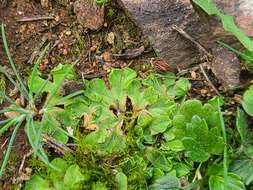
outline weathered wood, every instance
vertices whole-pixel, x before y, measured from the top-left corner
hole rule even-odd
[[[209,19],[202,11],[196,11],[196,7],[193,6],[190,0],[119,0],[121,5],[126,9],[130,16],[143,31],[144,34],[148,36],[155,51],[159,56],[166,59],[173,69],[181,68],[186,68],[197,63],[201,62],[201,53],[196,45],[181,35],[173,29],[175,25],[182,29],[208,50],[215,55],[214,63],[212,65],[217,76],[221,81],[232,86],[239,83],[240,65],[238,60],[235,55],[232,54],[225,49],[216,44],[215,40],[222,37],[231,42],[235,40],[230,33],[225,32],[217,19]],[[235,20],[237,23],[248,35],[253,36],[253,2],[249,2],[246,0],[231,0],[227,1],[221,0],[214,0],[218,7],[226,13],[235,16]],[[226,67],[232,59],[234,64],[230,64],[230,72],[225,72]],[[224,62],[223,72],[218,65],[220,61]],[[223,51],[223,56],[219,55]]]

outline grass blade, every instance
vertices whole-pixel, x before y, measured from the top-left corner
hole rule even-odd
[[[14,86],[18,88],[18,89],[22,94],[26,92],[23,92],[23,91],[19,84],[15,82],[15,81],[9,74],[5,68],[0,65],[0,72],[4,74],[7,78]]]
[[[14,119],[12,118],[10,118],[2,121],[0,121],[0,125],[3,125],[12,120]]]
[[[229,50],[236,54],[242,58],[246,60],[248,60],[252,62],[253,62],[253,58],[240,51],[236,49],[221,41],[217,41],[217,42]]]
[[[228,157],[227,142],[226,131],[225,127],[224,120],[221,110],[220,105],[220,101],[218,98],[218,110],[220,122],[222,132],[225,145],[224,148],[223,166],[224,172],[223,170],[224,174],[224,190],[228,190],[228,166],[227,168],[228,161]]]
[[[63,133],[68,136],[76,140],[77,140],[77,138],[71,135],[66,131],[60,127],[54,125],[52,121],[50,120],[52,119],[47,119],[47,121],[52,125],[50,126],[55,126],[55,128]]]
[[[48,110],[49,110],[56,106],[60,104],[62,104],[66,101],[70,99],[83,93],[85,92],[82,90],[75,92],[66,96],[55,102],[55,103],[48,106],[43,109]]]
[[[28,139],[28,140],[34,151],[35,155],[39,157],[42,161],[48,165],[49,165],[49,161],[47,157],[44,157],[40,154],[39,149],[40,149],[39,146],[38,146],[34,144],[33,135],[29,132],[31,132],[29,128],[33,128],[34,123],[33,118],[27,118],[27,124],[25,128],[26,129],[25,131],[27,135]]]
[[[12,119],[4,125],[0,130],[0,137],[7,129],[8,131],[8,128],[12,126],[15,122],[15,121],[16,120]],[[5,121],[6,121],[6,120],[5,119]]]
[[[37,60],[38,61],[36,61],[31,74],[31,81],[30,79],[31,88],[32,89],[34,82],[34,80],[36,76],[38,67],[40,63],[41,63],[49,49],[50,44],[48,44],[42,52]],[[32,92],[31,89],[29,95],[31,99],[32,96]]]
[[[24,108],[18,107],[7,107],[9,108],[5,108],[0,110],[0,114],[2,114],[8,112],[17,112],[21,114],[27,115],[28,114],[33,114],[31,111],[23,109]]]
[[[5,94],[3,94],[4,99],[8,101],[6,102],[8,102],[13,105],[14,105],[19,108],[22,109],[22,107],[18,105],[18,104]]]
[[[3,162],[1,166],[0,173],[0,178],[1,178],[5,170],[6,166],[7,165],[10,154],[12,147],[13,144],[18,131],[18,130],[22,124],[24,119],[24,118],[21,120],[20,120],[12,133],[7,149],[5,154]]]
[[[50,81],[46,80],[45,81],[38,91],[33,98],[33,99],[35,102],[37,98],[41,93],[45,87],[48,83]]]
[[[8,59],[13,71],[16,76],[18,81],[19,81],[21,89],[23,90],[21,91],[28,101],[29,99],[28,92],[19,74],[20,73],[18,73],[13,61],[9,50],[6,36],[3,22],[1,26],[2,37],[4,48],[7,55]]]
[[[47,156],[42,147],[41,143],[39,143],[39,145],[34,144],[34,141],[31,133],[30,132],[29,126],[30,127],[35,127],[33,118],[31,117],[29,118],[27,118],[26,132],[29,142],[33,149],[36,156],[38,156],[39,159],[52,168],[56,170],[60,171],[60,169],[55,167],[55,166],[51,164]]]

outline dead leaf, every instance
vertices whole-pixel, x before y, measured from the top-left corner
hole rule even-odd
[[[132,59],[137,57],[141,55],[142,55],[143,51],[144,53],[145,48],[146,47],[142,46],[138,48],[130,49],[126,50],[125,53],[121,54],[113,54],[113,57],[117,59]]]
[[[106,39],[109,44],[112,45],[114,44],[115,38],[115,34],[112,32],[111,32],[107,35],[107,39]]]
[[[151,60],[151,64],[154,68],[155,69],[158,71],[167,72],[165,71],[170,71],[171,69],[170,65],[163,59],[159,58],[152,58]]]
[[[11,112],[5,112],[4,115],[5,117],[10,119],[11,118],[15,118],[21,115],[20,114],[19,112],[13,112],[15,111]]]
[[[49,6],[49,0],[41,0],[41,6],[44,8],[48,8]]]
[[[19,112],[12,111],[10,112],[6,112],[4,113],[5,117],[10,118],[15,118],[21,115],[20,114]],[[21,106],[21,99],[19,98],[18,97],[15,101],[15,103],[19,106]]]
[[[107,51],[103,53],[102,56],[103,60],[108,63],[108,62],[112,62],[113,61],[113,57],[112,53],[111,53]]]
[[[89,131],[97,131],[98,130],[98,126],[96,124],[92,124],[91,121],[91,116],[87,114],[85,114],[83,118],[83,128],[84,128]]]
[[[91,124],[87,126],[86,125],[85,129],[91,131],[97,131],[98,130],[98,126],[95,124]]]

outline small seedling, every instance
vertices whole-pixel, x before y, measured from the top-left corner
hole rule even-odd
[[[6,115],[7,119],[0,121],[1,128],[0,129],[0,135],[7,131],[10,127],[14,126],[3,161],[0,171],[0,177],[2,177],[8,161],[14,141],[18,131],[22,127],[24,127],[26,134],[36,156],[37,156],[44,162],[50,166],[55,168],[50,162],[42,146],[43,145],[42,140],[43,134],[47,134],[55,138],[62,143],[66,143],[68,136],[72,136],[68,132],[63,129],[57,119],[59,114],[64,110],[59,105],[64,105],[65,101],[70,99],[83,93],[83,91],[78,91],[62,98],[59,94],[60,87],[64,79],[68,77],[72,70],[72,66],[65,67],[63,70],[55,69],[53,76],[54,81],[53,82],[40,78],[39,74],[38,67],[44,58],[49,48],[48,44],[40,55],[34,66],[28,82],[28,86],[27,88],[14,64],[8,46],[3,23],[1,29],[3,43],[6,54],[13,72],[14,72],[17,81],[13,78],[3,66],[0,66],[0,72],[19,90],[20,94],[26,100],[22,104],[19,99],[13,100],[6,94],[2,93],[4,100],[11,104],[7,107],[2,109],[0,113]],[[42,106],[36,104],[38,98],[47,91],[46,99]]]

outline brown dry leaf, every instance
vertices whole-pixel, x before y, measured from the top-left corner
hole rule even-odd
[[[103,53],[102,56],[103,60],[108,63],[108,62],[112,62],[113,61],[113,57],[112,53],[111,53],[107,51]]]
[[[13,111],[11,112],[6,112],[4,113],[5,117],[10,118],[14,118],[20,116],[20,113],[18,112]],[[21,99],[19,98],[18,97],[15,101],[15,103],[19,106],[21,106]]]
[[[192,79],[197,79],[197,73],[195,71],[191,71],[191,75]]]
[[[163,59],[159,58],[152,58],[151,60],[151,64],[154,68],[155,69],[158,71],[167,72],[165,71],[170,71],[171,69],[170,65]]]
[[[104,6],[102,5],[97,4],[96,1],[90,0],[77,0],[74,4],[74,13],[75,13],[77,17],[77,21],[83,26],[91,30],[97,30],[103,26],[104,22]]]
[[[113,45],[115,40],[115,36],[114,32],[110,32],[107,36],[106,41],[107,39],[107,42],[111,45]]]
[[[20,114],[19,112],[6,112],[5,111],[4,116],[10,119],[11,118],[15,118],[21,115]]]
[[[96,124],[92,124],[91,121],[91,116],[87,114],[85,116],[84,114],[83,121],[83,126],[86,130],[93,131],[97,131],[98,130],[98,126]]]
[[[98,130],[98,126],[95,124],[91,124],[87,126],[86,125],[85,129],[91,131],[97,131]]]
[[[41,6],[44,8],[48,8],[49,6],[49,0],[41,0],[40,3],[41,1]]]

